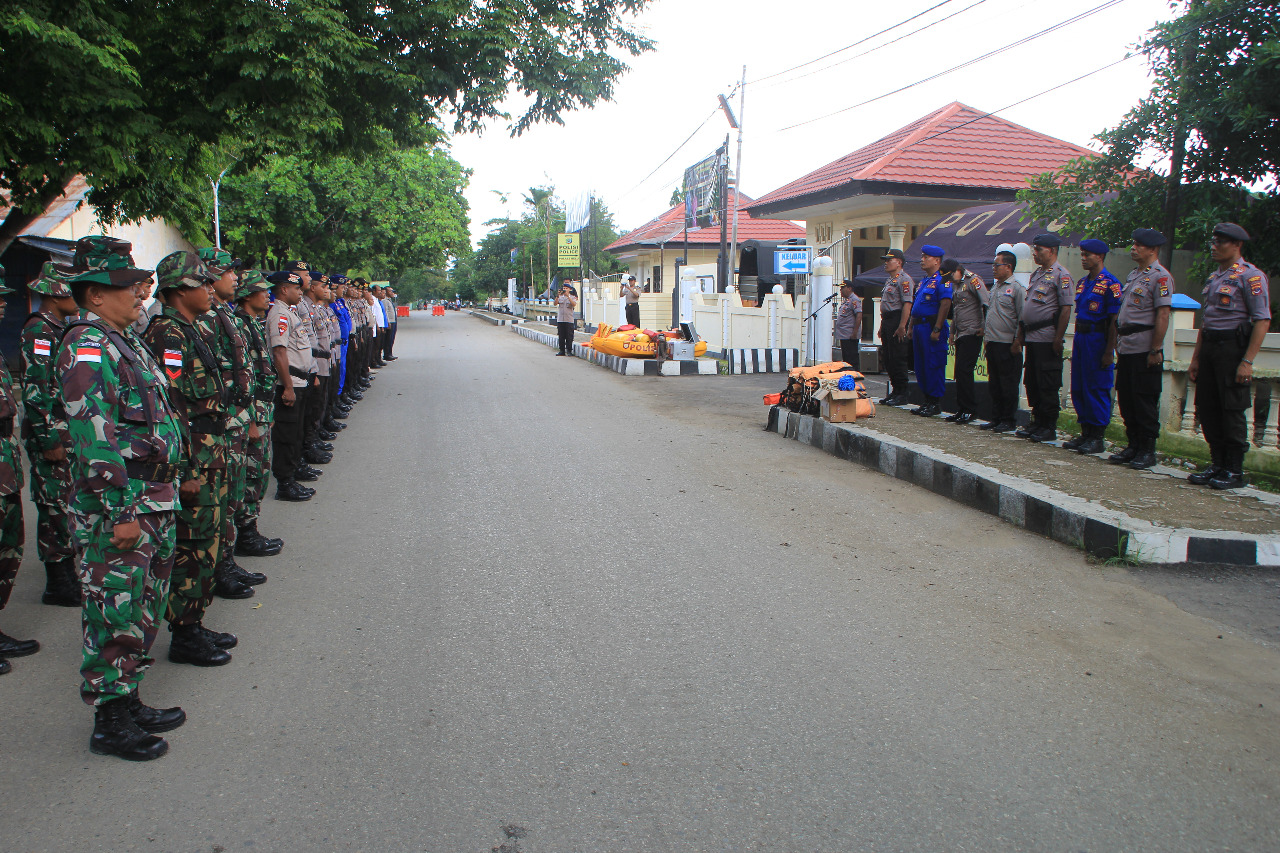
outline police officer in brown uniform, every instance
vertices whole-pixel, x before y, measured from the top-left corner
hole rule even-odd
[[[977,403],[974,374],[978,358],[982,350],[985,314],[989,296],[985,282],[977,275],[968,271],[952,258],[942,262],[941,271],[944,278],[950,278],[953,290],[951,343],[955,353],[954,374],[957,396],[957,411],[944,420],[965,425],[975,419]]]
[[[1166,242],[1164,235],[1153,229],[1138,229],[1133,232],[1130,256],[1138,266],[1127,277],[1117,318],[1116,363],[1116,393],[1129,444],[1122,450],[1109,456],[1108,463],[1125,464],[1137,470],[1149,468],[1156,463],[1155,447],[1159,434],[1159,400],[1162,388],[1164,354],[1161,345],[1168,327],[1173,289],[1173,277],[1157,260],[1158,248]]]
[[[277,377],[274,405],[275,421],[272,432],[273,448],[272,470],[277,482],[276,500],[308,501],[315,491],[298,483],[298,475],[302,460],[304,416],[307,396],[313,383],[313,366],[310,337],[304,327],[304,322],[293,310],[302,297],[303,277],[296,272],[280,271],[268,276],[275,299],[267,316],[266,332]]]
[[[892,249],[882,257],[888,277],[882,291],[880,308],[881,314],[880,333],[885,370],[889,377],[889,390],[887,396],[878,402],[888,405],[902,405],[909,401],[908,387],[907,355],[911,347],[911,341],[908,335],[906,315],[914,297],[914,281],[903,271],[904,253],[898,249]]]
[[[1014,340],[1014,348],[1025,346],[1024,385],[1029,406],[1032,410],[1032,423],[1016,431],[1015,435],[1037,442],[1052,441],[1056,438],[1056,427],[1061,405],[1059,396],[1062,380],[1064,338],[1074,302],[1075,283],[1070,273],[1057,261],[1060,239],[1053,233],[1043,233],[1033,239],[1033,258],[1039,266],[1029,279],[1018,336]]]
[[[1243,463],[1248,446],[1245,410],[1249,408],[1254,359],[1261,347],[1270,323],[1268,279],[1257,267],[1241,258],[1242,247],[1251,238],[1240,225],[1220,222],[1212,231],[1211,254],[1219,269],[1211,274],[1202,292],[1204,313],[1188,375],[1196,384],[1195,405],[1202,432],[1211,449],[1212,465],[1188,477],[1191,483],[1221,490],[1245,486]]]
[[[841,303],[836,315],[833,329],[834,335],[840,346],[842,360],[850,365],[856,370],[860,370],[860,343],[862,323],[862,315],[861,298],[855,294],[853,282],[845,278],[840,286]]]

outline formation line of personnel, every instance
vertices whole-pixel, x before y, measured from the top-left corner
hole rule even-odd
[[[1136,266],[1123,284],[1105,268],[1110,247],[1100,239],[1085,239],[1078,244],[1085,274],[1076,281],[1058,261],[1061,238],[1048,232],[1032,240],[1034,269],[1025,288],[1013,277],[1018,257],[1002,251],[994,258],[991,285],[931,244],[921,247],[924,278],[918,285],[903,270],[904,252],[894,249],[882,257],[889,277],[882,294],[880,332],[889,390],[882,404],[902,405],[908,402],[907,353],[912,349],[918,386],[926,401],[912,413],[930,418],[941,413],[949,346],[953,346],[957,410],[945,420],[963,425],[976,419],[977,403],[974,373],[979,354],[985,350],[992,417],[978,429],[1014,434],[1034,442],[1056,441],[1066,333],[1074,311],[1070,398],[1082,433],[1062,445],[1083,455],[1105,451],[1104,434],[1112,419],[1114,389],[1128,444],[1106,461],[1140,470],[1155,466],[1164,361],[1163,343],[1169,323],[1175,281],[1156,258],[1167,237],[1152,228],[1135,229],[1129,253]],[[1242,257],[1250,235],[1236,223],[1220,223],[1211,230],[1210,254],[1217,267],[1201,290],[1203,313],[1188,376],[1195,385],[1196,410],[1212,463],[1189,477],[1190,483],[1228,490],[1246,485],[1242,462],[1248,448],[1245,412],[1249,408],[1254,361],[1271,323],[1267,275]],[[855,339],[860,323],[850,281],[841,289],[846,300],[837,315],[836,332]],[[1031,410],[1031,423],[1020,428],[1016,422],[1020,378]]]
[[[350,412],[390,359],[396,322],[394,292],[363,280],[318,273],[299,260],[272,274],[246,268],[220,248],[174,252],[151,270],[136,267],[129,242],[97,234],[77,241],[71,265],[47,263],[30,287],[41,303],[22,328],[19,383],[0,362],[0,611],[7,604],[23,555],[22,468],[15,427],[21,394],[21,437],[29,462],[31,496],[37,511],[37,552],[47,574],[42,603],[81,609],[83,629],[80,697],[96,711],[90,751],[137,761],[159,758],[169,747],[160,735],[185,724],[182,708],[153,708],[143,703],[139,690],[162,620],[171,631],[168,660],[202,667],[228,665],[239,638],[204,624],[214,598],[249,599],[268,576],[239,566],[236,556],[270,557],[281,552],[285,543],[258,531],[259,513],[274,471],[279,501],[308,501],[316,491],[299,481],[317,481]],[[0,674],[11,670],[9,659],[36,653],[40,643],[0,634]],[[152,317],[142,308],[154,285],[157,295]]]

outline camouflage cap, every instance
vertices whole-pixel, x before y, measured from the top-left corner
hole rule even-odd
[[[221,249],[214,247],[203,247],[198,250],[199,257],[212,272],[219,276],[229,270],[239,268],[242,264],[242,260],[233,258],[231,254]]]
[[[212,283],[218,279],[219,275],[213,272],[201,259],[197,253],[185,251],[171,253],[161,260],[156,269],[157,289],[163,291],[179,288],[196,288]]]
[[[148,270],[131,267],[126,267],[119,269],[91,269],[76,273],[67,279],[68,285],[97,285],[115,288],[131,287],[149,280],[153,277],[153,273]]]
[[[103,235],[90,235],[76,241],[73,264],[77,271],[95,270],[100,269],[116,270],[135,267],[134,259],[131,254],[132,244],[127,241]]]
[[[234,295],[237,301],[249,298],[256,293],[270,290],[271,285],[259,270],[253,269],[243,270]]]
[[[68,297],[72,295],[67,283],[68,279],[74,274],[73,268],[69,266],[52,262],[46,262],[43,266],[39,277],[28,286],[31,291],[53,297]]]

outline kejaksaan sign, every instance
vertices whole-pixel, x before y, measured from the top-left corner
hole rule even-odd
[[[779,275],[802,275],[810,273],[810,255],[807,247],[796,250],[785,250],[781,248],[774,249],[774,274]]]

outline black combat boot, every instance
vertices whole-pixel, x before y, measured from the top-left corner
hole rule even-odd
[[[295,480],[289,480],[278,482],[278,487],[274,497],[278,500],[294,502],[301,502],[310,500],[314,496],[314,491],[307,489]]]
[[[203,667],[220,666],[229,663],[232,658],[229,653],[216,647],[202,631],[199,624],[195,625],[172,627],[172,636],[168,656],[169,660],[176,663],[187,663]]]
[[[1087,428],[1086,438],[1076,446],[1075,450],[1082,455],[1091,455],[1101,453],[1105,448],[1105,441],[1103,437],[1105,434],[1105,428],[1099,425],[1092,425]]]
[[[149,761],[163,756],[168,750],[168,744],[164,739],[143,730],[137,723],[130,712],[130,697],[121,697],[101,704],[95,710],[95,725],[90,744],[91,752],[101,755],[115,755],[130,761]]]
[[[212,645],[219,649],[227,650],[235,647],[238,643],[238,637],[231,633],[214,631],[200,623],[196,626],[202,634],[207,638]]]
[[[1137,444],[1136,452],[1131,460],[1127,463],[1129,467],[1135,470],[1143,470],[1153,467],[1158,461],[1155,451],[1156,439],[1141,439]]]
[[[1090,439],[1092,428],[1088,425],[1081,424],[1081,433],[1077,436],[1069,440],[1063,442],[1061,446],[1065,449],[1071,450],[1075,450]]]
[[[1128,445],[1124,449],[1112,454],[1106,459],[1109,464],[1126,465],[1132,462],[1139,454],[1140,450],[1141,440],[1137,440],[1131,439]]]
[[[242,584],[253,586],[260,585],[268,581],[267,575],[262,573],[248,570],[238,564],[231,557],[231,564],[230,571]]]
[[[1206,468],[1192,474],[1188,478],[1188,483],[1195,485],[1206,485],[1213,479],[1225,471],[1222,458],[1219,453],[1214,452],[1212,456],[1211,464]]]
[[[39,651],[40,647],[39,642],[33,639],[29,640],[19,640],[0,631],[0,658],[11,658],[32,655]]]
[[[82,592],[74,560],[64,560],[45,564],[47,580],[46,587],[41,599],[43,604],[68,607],[80,607],[82,602]]]
[[[1245,487],[1247,481],[1243,473],[1243,453],[1238,451],[1231,451],[1225,455],[1225,463],[1221,471],[1216,476],[1209,480],[1208,485],[1215,490],[1227,490]],[[0,651],[1,656],[4,651]]]
[[[214,594],[225,599],[243,599],[252,597],[255,593],[252,587],[241,580],[234,571],[234,558],[229,555],[221,559],[214,572]]]
[[[320,465],[327,464],[332,461],[332,454],[315,446],[311,446],[304,450],[302,458],[307,465]],[[301,477],[298,479],[306,479]]]
[[[183,725],[186,720],[185,712],[179,707],[164,709],[153,708],[141,702],[137,688],[125,701],[128,703],[128,710],[136,725],[145,732],[153,735],[173,730]]]
[[[278,539],[269,539],[263,536],[257,531],[256,519],[238,528],[237,533],[235,551],[235,556],[250,556],[257,557],[274,556],[282,550],[283,541]]]
[[[328,429],[322,419],[321,425],[316,434],[320,440],[319,444],[328,450],[332,450],[333,445],[329,443],[337,437],[336,433]]]

